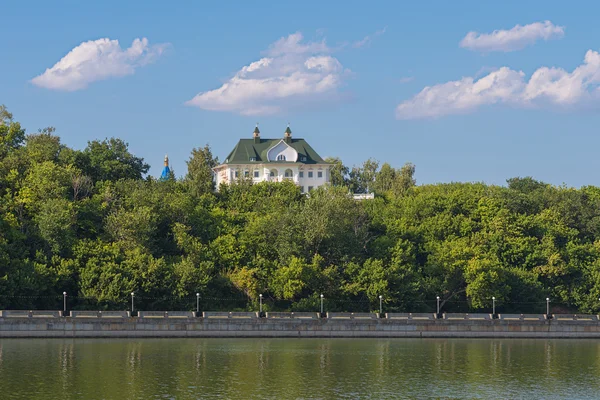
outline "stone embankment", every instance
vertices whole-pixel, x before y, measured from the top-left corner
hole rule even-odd
[[[63,316],[62,311],[0,311],[0,338],[66,338],[89,337],[279,337],[354,337],[397,338],[407,337],[430,338],[600,338],[600,322],[597,315],[556,314],[551,316],[540,314],[443,314],[439,316],[431,313],[390,313],[382,315],[371,313],[328,313],[322,316],[318,313],[304,312],[293,313],[269,312],[262,314],[251,312],[205,312],[198,315],[193,312],[169,311],[140,311],[134,318],[128,311],[71,311],[69,316]]]

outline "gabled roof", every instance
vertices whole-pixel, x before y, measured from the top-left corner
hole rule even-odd
[[[267,151],[272,147],[278,144],[283,139],[262,139],[258,140],[252,139],[240,139],[237,144],[231,152],[225,159],[224,164],[236,164],[259,163],[264,163],[269,162],[267,155]],[[298,152],[298,159],[297,163],[310,164],[327,164],[304,139],[291,139],[291,142],[285,142]],[[302,161],[302,156],[306,156],[306,161]],[[255,157],[255,161],[250,160],[251,157]],[[281,164],[281,161],[276,162]]]

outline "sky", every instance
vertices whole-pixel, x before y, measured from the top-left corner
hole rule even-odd
[[[222,161],[240,138],[250,138],[257,122],[263,138],[281,138],[289,122],[294,137],[306,139],[323,157],[337,156],[348,166],[358,165],[370,157],[398,168],[408,161],[415,164],[418,184],[465,181],[503,185],[511,177],[528,176],[560,186],[600,185],[600,135],[597,131],[600,121],[600,26],[597,22],[599,1],[579,1],[567,7],[565,1],[419,1],[269,2],[175,1],[4,1],[1,10],[0,101],[30,133],[51,125],[67,146],[83,149],[89,140],[117,137],[129,142],[130,150],[151,165],[150,174],[159,177],[166,152],[176,175],[184,176],[191,149],[208,144]]]

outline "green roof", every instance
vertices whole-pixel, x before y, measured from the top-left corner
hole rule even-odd
[[[264,163],[269,162],[267,155],[267,151],[272,147],[276,145],[282,140],[298,152],[298,159],[297,163],[310,164],[327,164],[304,139],[291,139],[291,142],[287,142],[283,139],[260,139],[255,141],[255,139],[240,139],[238,143],[226,158],[224,164],[236,164],[259,163]],[[251,156],[256,159],[251,161]],[[307,157],[305,162],[302,157]],[[282,161],[274,161],[278,163],[282,163]],[[288,161],[290,164],[295,162]]]

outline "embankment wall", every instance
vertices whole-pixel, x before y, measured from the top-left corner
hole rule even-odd
[[[306,319],[296,318],[284,319],[254,318],[244,319],[226,318],[218,319],[190,317],[186,318],[139,318],[135,317],[117,318],[104,317],[100,318],[44,317],[15,317],[11,318],[0,318],[0,338],[62,338],[121,337],[132,338],[155,337],[245,337],[261,338],[284,337],[315,337],[324,338],[339,337],[350,338],[354,337],[397,338],[410,337],[433,338],[600,338],[600,321],[547,319],[543,320],[453,320],[443,319],[421,320],[365,319]]]

